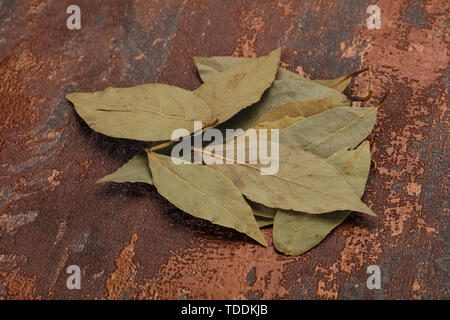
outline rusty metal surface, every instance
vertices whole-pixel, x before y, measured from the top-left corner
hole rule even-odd
[[[61,298],[154,299],[215,298],[234,299],[359,299],[446,299],[450,298],[449,208],[448,113],[448,2],[439,0],[375,1],[381,9],[381,30],[368,30],[366,26],[368,0],[308,1],[283,0],[275,1],[169,1],[117,0],[105,2],[80,0],[70,2],[62,1],[5,0],[0,3],[0,299],[57,299]],[[156,81],[193,89],[200,85],[191,56],[223,55],[252,56],[266,54],[277,46],[282,47],[283,66],[311,78],[327,78],[342,75],[370,65],[375,72],[360,77],[350,86],[349,93],[373,90],[376,102],[388,87],[392,92],[380,110],[377,124],[370,138],[377,169],[371,172],[364,200],[379,216],[375,218],[354,214],[319,246],[299,257],[287,257],[277,254],[272,247],[263,248],[234,232],[191,217],[174,208],[149,185],[95,185],[96,180],[117,168],[145,144],[108,138],[89,129],[75,113],[65,96],[66,92],[100,90],[108,86],[128,86]],[[68,30],[66,26],[66,7],[74,2],[81,7],[82,30]],[[381,267],[382,285],[380,291],[366,288],[366,267],[373,264]],[[82,273],[82,290],[68,290],[66,268],[73,264],[80,266]],[[263,234],[271,242],[271,233],[269,228]]]

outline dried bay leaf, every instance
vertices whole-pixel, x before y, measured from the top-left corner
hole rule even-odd
[[[321,242],[329,233],[343,222],[351,212],[349,210],[332,212],[320,215],[312,215],[307,213],[279,210],[274,220],[273,234],[275,249],[288,255],[299,255],[311,249]],[[329,157],[327,161],[334,165],[345,173],[345,177],[357,195],[362,197],[370,168],[370,147],[368,141],[364,141],[356,150],[341,150]]]
[[[102,91],[91,93],[71,93],[66,96],[74,105],[77,112],[92,129],[111,137],[148,141],[169,140],[174,129],[185,128],[190,132],[194,132],[194,121],[203,121],[206,125],[214,122],[213,114],[204,100],[193,92],[176,87],[163,84],[145,84],[128,88],[114,88],[110,87]]]
[[[219,73],[224,71],[232,67],[240,64],[249,59],[248,58],[238,57],[217,56],[213,57],[194,57],[194,61],[198,70],[200,77],[204,83],[214,78]],[[276,80],[305,80],[309,81],[343,92],[350,82],[352,78],[359,74],[368,70],[368,68],[363,69],[347,75],[332,79],[320,80],[308,80],[294,72],[292,72],[283,68],[279,67]]]
[[[222,56],[206,57],[202,57],[196,56],[194,58],[194,62],[197,68],[200,77],[203,82],[209,81],[217,75],[217,74],[242,63],[249,60],[249,58],[239,57]],[[299,75],[280,67],[278,67],[276,78],[276,80],[297,79],[304,79]]]
[[[148,152],[148,158],[153,178],[154,184],[160,194],[181,210],[196,217],[208,220],[215,224],[227,227],[232,228],[247,235],[263,245],[267,247],[267,243],[262,235],[257,224],[251,209],[239,191],[230,180],[218,172],[204,165],[198,164],[175,164],[170,157],[152,152]]]
[[[266,115],[279,106],[286,103],[296,101],[307,101],[325,99],[332,99],[341,105],[348,106],[351,104],[350,103],[345,95],[337,91],[308,81],[286,80],[276,80],[266,92],[260,101],[250,107],[243,110],[219,127],[228,128],[241,128],[245,130],[254,126],[260,118]]]
[[[97,181],[97,183],[112,182],[116,182],[120,183],[127,182],[141,182],[153,185],[152,177],[149,166],[146,152],[143,151],[138,153],[131,159],[116,171],[104,177]]]
[[[203,98],[211,109],[214,116],[218,119],[218,124],[227,120],[243,109],[259,101],[265,90],[270,87],[275,78],[280,57],[281,49],[276,49],[266,56],[255,59],[250,59],[240,64],[230,68],[214,77],[210,81],[206,82],[193,92]]]
[[[288,102],[297,101],[307,101],[325,99],[332,99],[335,101],[349,104],[350,103],[345,95],[334,90],[308,81],[284,80],[276,80],[264,96],[262,100],[258,103],[262,107],[254,109],[258,109],[258,113],[262,116],[273,110],[276,107]]]
[[[299,121],[280,132],[280,143],[294,145],[305,149],[324,158],[328,157],[339,150],[346,148],[355,148],[371,131],[376,121],[377,107],[364,108],[352,107],[336,107],[316,115],[304,119]]]
[[[373,212],[365,205],[353,191],[342,173],[324,159],[295,146],[279,144],[279,168],[276,174],[270,173],[264,176],[260,173],[267,170],[259,164],[252,164],[228,158],[227,162],[235,162],[228,164],[210,164],[208,165],[228,177],[247,199],[264,205],[268,207],[305,212],[313,214],[321,214],[338,210],[352,210],[375,216]]]
[[[345,220],[350,211],[340,211],[328,213],[320,215],[312,215],[305,213],[280,210],[275,217],[273,225],[273,239],[275,248],[286,255],[299,255],[311,249],[321,242],[330,232]]]

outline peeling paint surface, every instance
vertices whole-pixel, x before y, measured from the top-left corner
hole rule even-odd
[[[105,3],[79,0],[82,16],[82,30],[68,30],[66,26],[66,3],[59,1],[21,0],[0,2],[0,222],[0,299],[387,299],[450,299],[449,183],[450,167],[448,160],[449,103],[448,2],[439,0],[375,1],[381,10],[381,29],[369,30],[366,26],[368,0],[306,1],[283,0],[271,1],[172,0],[166,1],[119,0]],[[262,230],[270,248],[258,246],[240,234],[192,217],[176,209],[150,186],[142,184],[94,184],[98,179],[113,171],[148,144],[106,137],[90,130],[64,98],[68,92],[102,90],[109,86],[129,86],[156,81],[191,89],[201,85],[191,56],[230,55],[252,57],[266,54],[276,47],[282,47],[282,66],[311,79],[333,78],[370,65],[372,71],[355,79],[345,93],[373,91],[375,104],[389,88],[390,94],[380,109],[376,126],[369,138],[377,168],[371,171],[363,200],[378,214],[377,218],[354,214],[314,249],[298,257],[284,257],[273,250],[271,229]],[[82,278],[82,290],[67,290],[68,265],[79,265]],[[368,290],[366,268],[377,264],[381,270],[381,290]]]

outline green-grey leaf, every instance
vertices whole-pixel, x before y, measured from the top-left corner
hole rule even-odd
[[[280,251],[288,255],[299,255],[309,250],[314,247],[324,239],[330,232],[344,221],[351,211],[339,211],[318,215],[314,215],[298,212],[279,210],[276,215],[274,222],[273,235],[275,248]],[[364,141],[356,150],[343,150],[339,151],[326,160],[334,165],[345,173],[346,178],[358,196],[362,196],[370,169],[370,149],[368,141]]]
[[[321,214],[338,210],[350,210],[375,215],[359,198],[353,191],[342,173],[324,159],[295,146],[279,144],[279,169],[277,173],[273,174],[259,164],[253,164],[236,160],[231,158],[226,161],[231,164],[211,164],[210,166],[227,176],[242,193],[250,200],[272,208],[277,208],[305,212],[313,214]]]
[[[152,152],[148,152],[148,158],[153,178],[154,184],[160,194],[180,209],[196,217],[208,220],[215,224],[227,227],[232,228],[247,235],[263,245],[267,247],[267,243],[262,235],[257,224],[251,209],[239,191],[230,180],[218,172],[204,165],[198,164],[175,164],[170,157]]]
[[[219,73],[248,60],[248,58],[223,56],[217,56],[213,57],[194,57],[194,61],[198,70],[200,77],[204,83],[214,78]],[[333,79],[319,80],[308,80],[295,73],[280,67],[279,66],[276,80],[306,80],[337,90],[341,92],[345,90],[352,78],[366,69]]]
[[[257,103],[248,108],[244,109],[235,116],[221,126],[227,128],[241,128],[245,130],[254,126],[258,121],[262,117],[281,105],[293,101],[303,101],[318,100],[328,98],[341,103],[341,105],[350,105],[350,104],[345,95],[337,91],[308,81],[298,80],[276,80],[266,92],[261,100]]]
[[[353,148],[366,138],[373,128],[376,121],[377,107],[366,108],[350,107],[337,107],[301,120],[281,131],[279,138],[281,143],[295,145],[320,156],[324,158],[328,157],[339,150],[346,148]]]
[[[275,78],[280,57],[281,49],[276,49],[266,56],[255,59],[251,59],[228,69],[218,74],[209,81],[202,85],[194,92],[204,99],[212,111],[214,117],[218,119],[218,123],[224,122],[241,110],[259,101],[265,90],[270,87]]]
[[[203,82],[207,82],[216,76],[217,74],[237,65],[249,60],[249,58],[237,57],[223,56],[205,57],[201,57],[195,56],[194,61],[199,73],[200,78]],[[276,74],[276,80],[299,79],[304,79],[299,75],[278,66],[277,76]]]
[[[138,153],[131,159],[114,172],[104,177],[97,181],[97,183],[112,182],[116,182],[120,183],[127,182],[141,182],[153,185],[153,182],[149,166],[146,152],[143,151]]]
[[[145,84],[128,88],[114,88],[110,87],[102,91],[91,93],[71,93],[66,96],[74,105],[77,112],[93,130],[112,137],[148,141],[170,140],[173,129],[184,128],[190,132],[194,132],[194,121],[203,121],[206,126],[214,122],[211,110],[203,99],[191,91],[176,87],[163,84]]]
[[[289,211],[279,210],[274,220],[273,227],[273,238],[275,248],[279,251],[287,255],[299,255],[311,249],[321,242],[326,236],[330,232],[345,220],[350,211],[340,211],[318,215],[312,215],[305,213]]]

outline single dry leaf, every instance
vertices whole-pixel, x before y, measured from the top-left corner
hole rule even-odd
[[[74,105],[77,112],[92,129],[111,137],[148,141],[170,140],[172,132],[176,129],[183,128],[190,132],[194,132],[194,121],[203,121],[205,125],[214,123],[212,112],[204,100],[193,92],[176,87],[163,84],[146,84],[128,88],[108,88],[103,91],[91,93],[71,93],[66,96]]]
[[[153,178],[154,184],[160,194],[181,210],[196,217],[208,220],[212,223],[227,227],[232,228],[247,235],[263,245],[267,247],[267,243],[262,235],[257,224],[251,209],[239,191],[228,178],[216,171],[204,165],[198,164],[175,164],[170,157],[152,152],[148,152],[148,158]]]
[[[305,213],[281,210],[278,210],[274,222],[273,234],[275,249],[288,255],[299,255],[311,249],[321,242],[331,231],[342,223],[352,211],[339,211],[318,215],[313,215]],[[341,170],[357,195],[362,197],[370,168],[370,149],[369,142],[365,141],[355,150],[341,150],[328,158],[328,162],[334,165]]]
[[[259,101],[265,90],[270,87],[275,78],[279,62],[281,50],[277,49],[265,56],[255,59],[250,59],[219,74],[209,81],[201,85],[195,92],[198,95],[204,99],[210,108],[214,117],[218,119],[218,124],[227,120],[243,109]]]
[[[242,63],[248,60],[248,58],[221,56],[216,56],[214,57],[194,57],[194,61],[198,70],[200,77],[203,82],[207,82],[216,76],[217,74]],[[350,82],[352,78],[359,74],[368,70],[368,68],[363,69],[347,75],[332,79],[326,80],[308,80],[295,73],[280,67],[279,66],[276,80],[306,80],[343,92]]]
[[[313,153],[325,158],[342,149],[356,147],[361,141],[365,139],[372,130],[376,121],[377,107],[364,108],[352,107],[336,107],[316,115],[304,119],[297,122],[280,132],[279,138],[281,143],[298,146]]]

